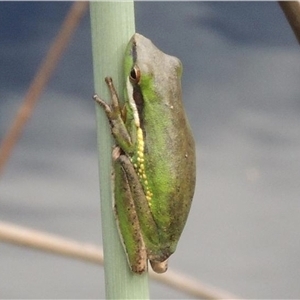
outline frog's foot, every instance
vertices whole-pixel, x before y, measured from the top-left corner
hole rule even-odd
[[[154,272],[159,273],[163,273],[167,271],[168,267],[168,260],[162,261],[164,262],[155,261],[151,261],[150,259],[150,263],[152,268]]]

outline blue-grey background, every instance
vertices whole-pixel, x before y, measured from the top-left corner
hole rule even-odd
[[[154,2],[150,3],[138,2],[136,6],[136,30],[147,36],[164,52],[178,56],[184,64],[183,88],[185,105],[197,143],[197,188],[191,213],[176,253],[171,257],[170,266],[245,298],[300,298],[300,87],[299,81],[300,69],[299,47],[284,16],[276,2],[180,2]],[[0,180],[0,219],[76,239],[101,245],[101,231],[94,104],[91,98],[93,91],[92,63],[89,14],[83,19],[34,113]],[[0,2],[0,137],[4,136],[39,65],[55,36],[71,4],[60,2]],[[0,243],[0,298],[104,298],[103,269],[99,266]],[[151,298],[186,298],[186,295],[157,284],[151,283]]]

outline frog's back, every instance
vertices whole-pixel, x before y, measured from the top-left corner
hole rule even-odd
[[[175,57],[167,55],[154,46],[151,41],[139,35],[135,35],[136,50],[138,54],[135,59],[141,75],[141,80],[139,84],[142,95],[141,103],[139,107],[140,125],[143,134],[146,183],[147,187],[145,192],[158,229],[160,242],[157,252],[164,252],[166,257],[174,252],[188,215],[193,197],[195,185],[195,144],[182,102],[181,83],[182,66],[180,60]],[[138,41],[143,38],[142,44]]]
[[[156,219],[156,223],[160,229],[162,240],[171,244],[175,243],[175,247],[185,224],[190,208],[194,192],[195,184],[195,144],[187,118],[182,103],[181,98],[180,81],[177,87],[172,89],[169,93],[174,93],[174,97],[170,98],[169,103],[164,103],[157,114],[148,120],[148,118],[145,119],[145,124],[148,128],[145,138],[145,166],[148,182],[152,195],[149,203]]]
[[[146,103],[144,108],[145,112],[144,126],[148,128],[145,131],[145,168],[150,191],[152,196],[149,202],[154,218],[159,230],[160,238],[160,247],[158,250],[160,256],[160,250],[167,256],[171,255],[175,250],[177,243],[185,224],[190,208],[194,192],[195,184],[195,146],[189,123],[188,123],[181,98],[181,90],[180,77],[178,77],[174,84],[169,86],[168,94],[170,97],[161,101],[150,101]]]

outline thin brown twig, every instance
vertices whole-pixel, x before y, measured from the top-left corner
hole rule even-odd
[[[62,25],[60,30],[52,44],[45,58],[41,64],[33,80],[30,85],[23,101],[18,111],[10,128],[6,134],[0,146],[0,175],[1,175],[14,147],[21,135],[24,129],[26,123],[32,115],[35,106],[41,94],[57,65],[61,57],[77,27],[81,19],[86,11],[88,6],[88,2],[83,2],[75,1],[71,7]]]
[[[279,1],[279,4],[287,19],[297,39],[299,44],[300,44],[300,1]]]
[[[163,275],[155,273],[150,269],[150,276],[154,279],[171,287],[179,291],[187,293],[189,295],[194,297],[198,299],[224,299],[231,300],[236,299],[234,300],[242,299],[228,292],[223,290],[199,281],[186,275],[173,270],[169,268],[166,274]]]
[[[4,222],[0,222],[0,240],[5,242],[48,252],[55,254],[82,260],[103,265],[103,252],[101,248],[90,244],[85,244],[47,233],[18,226]],[[169,269],[165,275],[157,274],[153,272],[150,272],[150,277],[173,288],[198,298],[211,299],[238,299],[238,297],[216,288],[189,277],[185,275]]]
[[[48,252],[78,259],[82,259],[90,262],[103,264],[103,255],[98,247],[92,245],[80,243],[72,240],[36,230],[14,225],[6,222],[0,222],[0,240],[4,241],[9,243],[40,250]]]

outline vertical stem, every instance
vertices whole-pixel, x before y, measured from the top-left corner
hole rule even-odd
[[[101,201],[101,210],[104,256],[105,260],[104,264],[106,287],[106,299],[148,299],[148,275],[134,275],[129,269],[124,250],[121,244],[113,214],[112,205],[111,172],[111,151],[112,142],[109,124],[102,109],[98,105],[96,109],[97,117],[97,126],[99,161],[100,191]],[[91,2],[90,6],[91,20],[94,73],[95,90],[103,99],[110,100],[108,90],[104,82],[105,76],[112,76],[119,95],[123,95],[124,76],[123,63],[125,48],[129,40],[135,31],[134,26],[134,11],[133,2]]]

